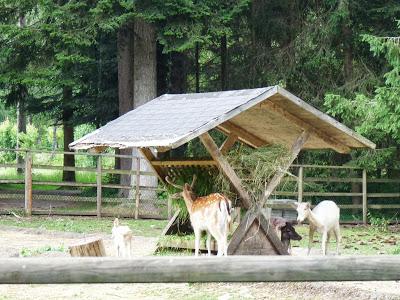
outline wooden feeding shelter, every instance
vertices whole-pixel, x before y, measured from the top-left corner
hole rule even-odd
[[[253,148],[275,144],[284,144],[291,150],[291,158],[286,165],[272,177],[266,188],[265,201],[267,200],[301,150],[308,149],[332,149],[341,153],[347,153],[356,148],[375,148],[375,144],[324,113],[318,110],[278,85],[262,88],[216,92],[184,94],[166,94],[156,98],[112,121],[93,132],[70,144],[71,149],[83,149],[111,147],[116,148],[128,148],[137,147],[150,164],[160,180],[164,183],[165,177],[178,168],[192,167],[211,168],[218,168],[229,180],[242,202],[243,207],[248,208],[252,207],[252,202],[240,179],[224,157],[225,154],[237,140]],[[212,158],[211,160],[195,160],[191,159],[165,160],[158,159],[151,149],[161,153],[180,146],[197,137],[200,139]],[[215,128],[226,135],[225,141],[219,148],[208,132]],[[232,240],[240,233],[243,240],[251,225],[244,219],[234,234]],[[265,224],[261,217],[256,212],[252,220],[258,224]],[[273,238],[273,245],[277,238],[275,232],[268,232]],[[239,240],[236,248],[241,248]],[[244,253],[231,251],[237,254]],[[280,254],[278,250],[274,252]]]

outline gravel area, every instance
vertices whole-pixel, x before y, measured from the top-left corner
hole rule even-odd
[[[9,299],[91,299],[216,299],[224,300],[231,299],[346,299],[400,299],[400,282],[331,282],[277,283],[234,283],[160,284],[78,284],[64,285],[60,284],[50,285],[0,285],[0,300]],[[75,233],[56,232],[32,229],[28,229],[0,226],[0,257],[18,257],[23,249],[35,250],[45,247],[66,248],[70,245],[83,240],[95,237],[102,238],[108,255],[113,255],[112,242],[109,235],[103,234],[93,234],[87,235]],[[133,256],[140,256],[151,255],[156,247],[157,238],[135,236],[133,243]],[[36,256],[69,256],[68,252],[63,252],[59,251],[45,251]],[[302,249],[298,249],[297,255],[302,255]]]

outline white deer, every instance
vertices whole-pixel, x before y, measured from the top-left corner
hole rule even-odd
[[[231,217],[232,203],[227,197],[219,193],[214,193],[207,196],[199,197],[193,192],[193,188],[196,178],[194,174],[191,186],[185,182],[184,186],[180,186],[170,181],[170,179],[166,176],[166,181],[173,186],[182,190],[181,194],[184,200],[190,216],[190,220],[195,233],[195,256],[198,256],[200,243],[201,234],[202,230],[207,232],[207,243],[206,243],[209,257],[211,254],[211,234],[217,242],[218,250],[217,256],[227,255],[227,239]]]
[[[327,255],[327,246],[330,238],[333,233],[336,238],[336,254],[339,255],[339,246],[341,238],[340,231],[339,221],[340,215],[340,210],[338,206],[333,201],[327,200],[320,202],[312,211],[311,208],[310,203],[297,203],[295,204],[298,215],[297,220],[300,223],[306,219],[308,219],[309,223],[309,235],[308,256],[310,253],[313,240],[313,236],[315,231],[316,230],[322,234],[322,251],[323,255]]]
[[[117,257],[122,257],[129,258],[131,257],[132,245],[132,240],[133,234],[131,230],[128,226],[121,226],[120,227],[118,218],[115,218],[114,222],[113,223],[112,233],[112,237]]]

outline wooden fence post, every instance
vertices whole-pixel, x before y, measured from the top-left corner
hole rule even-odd
[[[32,216],[32,158],[31,153],[27,152],[26,152],[25,161],[25,211],[28,216]]]
[[[138,219],[139,214],[139,210],[140,192],[140,156],[136,157],[136,184],[135,207],[135,219]]]
[[[367,224],[367,209],[368,211],[367,202],[367,174],[366,169],[363,169],[362,172],[362,203],[363,219],[363,223],[366,224]]]
[[[98,219],[99,218],[101,218],[101,214],[102,198],[102,159],[101,155],[98,155],[97,160],[97,170],[96,175],[97,195],[97,210],[96,210]]]
[[[168,213],[168,219],[169,221],[172,217],[172,201],[171,197],[168,197],[167,207]]]
[[[302,166],[299,167],[298,180],[298,201],[300,204],[303,200],[303,181],[304,167]]]

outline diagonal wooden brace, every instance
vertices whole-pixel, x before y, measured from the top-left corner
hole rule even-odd
[[[217,163],[219,168],[224,174],[238,193],[240,197],[245,208],[250,208],[252,204],[250,197],[243,187],[241,180],[237,175],[233,169],[222,154],[219,149],[210,135],[206,132],[199,137],[201,141],[211,156]]]
[[[283,165],[281,169],[277,171],[266,187],[264,197],[264,202],[266,202],[269,197],[279,184],[286,172],[290,167],[307,141],[310,136],[310,130],[306,130],[301,133],[301,134],[296,140],[292,146],[290,153],[290,156],[286,163]]]
[[[285,163],[279,171],[278,170],[267,185],[265,189],[264,200],[264,204],[268,199],[269,197],[279,184],[281,181],[287,170],[289,169],[293,162],[299,154],[304,145],[307,141],[310,136],[310,131],[306,130],[304,130],[301,134],[296,140],[292,146],[292,148],[290,151],[290,156],[286,163]]]

